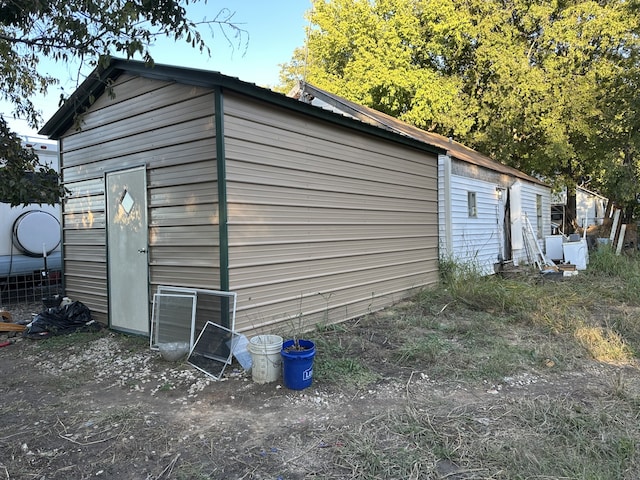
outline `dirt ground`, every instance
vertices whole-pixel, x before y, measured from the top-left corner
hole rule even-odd
[[[1,394],[0,477],[8,480],[29,479],[256,479],[355,478],[354,470],[344,463],[335,461],[342,449],[348,449],[349,434],[391,412],[403,412],[410,404],[415,411],[446,414],[463,408],[481,425],[497,423],[508,403],[541,395],[557,399],[599,397],[611,389],[613,380],[622,369],[633,385],[639,385],[636,367],[618,367],[585,360],[580,368],[563,371],[530,368],[494,383],[456,379],[433,380],[428,367],[409,369],[390,364],[382,351],[394,347],[381,340],[379,350],[369,349],[365,362],[380,378],[366,387],[339,385],[314,379],[312,386],[299,392],[286,389],[280,381],[260,386],[236,363],[227,368],[225,378],[217,382],[185,362],[173,363],[165,361],[143,341],[105,330],[97,334],[75,334],[69,339],[57,338],[39,341],[16,337],[13,344],[0,349]],[[428,478],[506,478],[439,460]],[[385,338],[385,321],[361,321],[356,329],[353,322],[341,335]]]

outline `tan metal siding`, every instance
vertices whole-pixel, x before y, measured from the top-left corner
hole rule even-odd
[[[216,192],[211,190],[211,185],[201,185],[185,184],[187,185],[173,186],[169,185],[165,187],[150,189],[149,194],[150,203],[157,206],[182,205],[192,205],[199,201],[204,201],[208,203],[216,202],[217,198]]]
[[[100,262],[93,260],[90,262],[76,261],[70,262],[65,265],[65,275],[86,279],[82,281],[92,281],[89,279],[94,279],[99,281],[106,280],[106,267],[104,262]],[[106,290],[106,284],[101,286]]]
[[[68,176],[69,170],[66,170],[65,183],[65,187],[71,192],[68,198],[80,197],[80,196],[84,197],[96,194],[101,194],[104,188],[103,181],[100,177],[82,181],[72,181]],[[74,170],[81,170],[77,168]]]
[[[216,167],[211,158],[200,162],[191,162],[185,169],[185,164],[177,165],[172,167],[158,168],[151,171],[149,176],[150,188],[155,189],[162,187],[168,187],[164,190],[173,189],[177,189],[176,194],[179,194],[180,190],[197,189],[199,193],[208,194],[217,192],[217,188],[215,184],[216,178]]]
[[[315,322],[336,322],[382,308],[437,280],[437,168],[435,156],[404,146],[324,123],[226,93],[224,98],[229,247],[230,288],[238,293],[237,327],[241,331],[287,329],[300,320],[307,329]]]
[[[207,289],[218,289],[220,272],[219,268],[209,265],[205,267],[191,266],[182,263],[179,267],[175,265],[157,265],[150,269],[150,279],[154,293],[156,285],[173,285]]]
[[[156,285],[163,284],[208,289],[219,288],[219,238],[217,225],[178,225],[174,221],[171,226],[151,226],[149,233],[151,247],[149,254],[150,264],[154,266],[152,270],[152,284]],[[194,267],[198,270],[185,271],[186,267]]]
[[[242,330],[285,328],[301,316],[307,326],[318,321],[334,322],[382,308],[437,280],[436,157],[403,145],[340,127],[224,91],[230,288],[239,293],[238,327]],[[123,75],[114,87],[116,98],[100,97],[85,116],[82,132],[69,131],[62,141],[62,176],[72,195],[65,203],[64,218],[65,272],[68,293],[87,303],[98,319],[107,319],[104,172],[147,164],[150,288],[163,284],[218,289],[220,277],[216,154],[213,93],[205,89]]]
[[[338,258],[342,256],[361,255],[369,254],[371,250],[371,239],[356,240],[344,238],[340,240],[312,241],[302,243],[290,240],[287,248],[274,252],[270,244],[261,243],[259,238],[255,243],[247,242],[242,245],[234,245],[234,254],[239,260],[234,264],[236,268],[242,268],[253,265],[259,262],[262,265],[276,264],[290,262],[301,262],[318,255],[317,249],[321,246],[323,258]],[[398,238],[397,234],[392,238],[377,238],[375,243],[379,253],[393,253],[397,248]],[[403,240],[405,250],[421,250],[424,246],[424,240],[422,236],[410,237],[404,235]],[[350,249],[345,254],[345,244],[348,240]],[[240,259],[245,260],[245,264],[241,263]]]
[[[154,264],[162,264],[166,266],[174,265],[175,266],[180,266],[186,263],[198,267],[208,267],[218,263],[218,253],[216,248],[211,248],[216,245],[196,246],[190,245],[187,247],[180,245],[168,247],[155,246],[151,255],[150,261]]]
[[[213,229],[208,225],[201,225],[197,226],[190,226],[188,229],[181,226],[161,226],[151,227],[149,232],[150,240],[154,245],[161,246],[169,246],[182,245],[186,243],[193,246],[216,246],[218,243],[218,230],[216,224]]]
[[[293,223],[303,225],[307,223],[324,223],[329,225],[342,224],[350,225],[361,221],[364,215],[369,216],[368,225],[376,224],[385,225],[398,223],[404,225],[411,224],[422,225],[426,213],[414,212],[403,212],[403,217],[399,223],[398,212],[372,209],[365,204],[360,208],[349,207],[341,208],[326,208],[297,205],[251,205],[251,208],[243,208],[242,205],[249,205],[243,202],[238,208],[234,209],[234,222],[241,224],[247,222],[251,224],[265,224],[276,225],[280,223],[289,224]]]
[[[385,198],[401,197],[404,193],[411,190],[416,197],[425,193],[420,187],[409,184],[386,184],[384,179],[389,177],[389,172],[379,172],[379,178],[372,180],[366,178],[367,173],[363,172],[364,178],[344,177],[344,170],[332,175],[327,173],[289,169],[285,167],[271,166],[265,163],[261,166],[249,163],[243,163],[235,167],[232,171],[228,172],[227,180],[259,185],[263,183],[287,186],[292,185],[302,185],[307,190],[324,192],[326,198],[330,192],[369,195],[373,193],[379,193],[381,202]],[[227,158],[242,158],[245,153],[226,150]],[[309,162],[322,162],[322,158],[309,157]],[[259,156],[253,158],[249,156],[249,161],[255,160],[259,162]],[[265,178],[265,168],[269,168],[269,175]],[[356,171],[352,175],[358,175]],[[432,192],[434,199],[436,194]]]
[[[73,150],[100,145],[100,151],[92,151],[93,156],[90,160],[97,161],[122,153],[123,141],[126,137],[126,154],[137,152],[143,152],[182,142],[187,142],[200,139],[204,135],[211,131],[212,125],[209,119],[203,118],[181,122],[178,117],[173,116],[173,112],[169,109],[159,118],[149,115],[141,119],[136,118],[123,120],[121,125],[114,126],[103,132],[101,128],[88,131],[83,135],[72,136],[67,140],[69,157],[69,166],[73,166],[75,160],[83,164],[87,162],[87,152],[79,152],[74,156]],[[196,113],[201,115],[212,106],[199,102],[195,102],[192,107],[202,106]],[[165,126],[152,127],[155,121],[172,122]],[[189,115],[192,110],[183,110],[182,115]],[[143,126],[145,130],[131,129],[137,126]],[[79,155],[80,159],[76,160]]]
[[[89,118],[84,118],[81,124],[83,130],[87,130],[101,125],[136,116],[143,119],[145,113],[155,111],[162,112],[162,108],[183,102],[187,103],[205,95],[209,95],[209,99],[202,99],[202,102],[212,101],[210,90],[199,87],[185,86],[176,89],[174,82],[166,82],[154,81],[153,83],[141,82],[138,77],[128,75],[119,77],[118,84],[112,89],[115,97],[110,99],[108,94],[99,97],[92,107],[93,110],[98,110],[104,107],[110,107],[103,110],[101,116],[96,116]],[[110,108],[121,103],[126,103],[125,110]]]
[[[67,243],[65,250],[65,257],[74,259],[74,261],[102,262],[106,261],[105,250],[102,246],[98,247],[86,244],[80,245],[79,244]]]
[[[411,277],[377,279],[368,283],[318,292],[310,291],[282,297],[282,289],[287,286],[275,286],[278,290],[276,302],[265,301],[261,303],[254,300],[257,295],[261,296],[265,287],[256,287],[261,291],[254,296],[254,290],[248,289],[242,292],[252,304],[252,309],[239,310],[237,326],[248,330],[276,330],[290,334],[292,329],[308,329],[316,323],[335,323],[346,319],[355,318],[388,306],[401,300],[423,288],[424,275],[419,274]],[[268,294],[267,298],[274,297]]]
[[[150,208],[149,226],[153,227],[159,225],[187,226],[207,224],[211,224],[218,221],[216,209],[216,205],[203,203],[205,204],[183,205]],[[215,230],[211,229],[212,233]]]
[[[280,201],[284,205],[298,205],[303,203],[311,207],[330,207],[341,208],[349,201],[353,201],[353,196],[357,193],[359,202],[366,208],[385,211],[395,211],[399,208],[412,212],[424,212],[424,203],[419,200],[407,199],[362,193],[358,193],[352,190],[348,192],[335,191],[328,185],[316,192],[307,187],[303,190],[298,188],[289,188],[276,185],[267,184],[267,182],[274,182],[274,177],[263,178],[261,184],[240,183],[234,188],[234,192],[238,197],[238,202],[243,200],[247,203],[254,204],[266,204],[273,205]],[[389,190],[385,190],[384,194],[389,195]],[[434,195],[430,200],[436,200]]]
[[[64,176],[64,182],[75,182],[86,177],[88,164],[100,161],[100,165],[91,166],[92,173],[99,174],[103,171],[132,167],[145,163],[153,164],[157,168],[168,166],[186,165],[213,158],[211,153],[215,151],[215,139],[207,136],[189,143],[174,143],[166,146],[167,141],[177,142],[182,140],[181,138],[163,139],[163,144],[155,143],[155,149],[117,156],[111,157],[114,153],[109,151],[110,145],[101,145],[99,149],[93,148],[89,151],[82,150],[67,152],[64,160],[70,162],[65,165]],[[113,147],[118,148],[118,144],[114,142]],[[96,181],[102,181],[100,176]],[[211,135],[210,131],[207,135]]]
[[[127,109],[131,107],[131,102],[127,101],[132,99],[141,98],[148,94],[152,94],[158,90],[163,88],[168,85],[172,85],[174,82],[156,81],[151,84],[146,82],[141,82],[138,76],[125,73],[118,77],[117,82],[110,87],[114,95],[105,94],[96,98],[92,106],[93,110],[101,109],[105,107],[110,107],[120,103],[127,103]],[[92,120],[84,118],[82,125],[85,126]]]
[[[82,197],[70,197],[65,200],[65,215],[76,214],[81,214],[84,212],[91,212],[94,214],[99,211],[104,212],[105,205],[104,204],[104,195],[90,195]]]
[[[67,245],[88,245],[97,246],[104,249],[105,236],[104,233],[101,229],[94,229],[90,230],[67,230],[65,238]]]
[[[63,211],[63,233],[70,229],[93,229],[97,228],[102,229],[106,228],[104,211],[98,210],[94,208],[95,203],[93,201],[85,202],[87,210],[74,213],[67,213]],[[103,204],[103,199],[99,198],[98,200],[101,206]]]
[[[61,165],[63,182],[72,191],[63,208],[63,233],[66,294],[89,305],[97,320],[106,322],[108,317],[104,172],[147,164],[148,177],[149,241],[150,278],[152,294],[157,283],[198,286],[205,282],[208,289],[219,283],[219,268],[215,150],[213,94],[207,89],[122,75],[114,87],[116,98],[111,100],[107,94],[99,98],[84,117],[81,131],[70,129],[61,141]]]
[[[250,244],[259,245],[303,243],[313,242],[382,239],[392,239],[412,237],[424,238],[433,236],[431,232],[425,232],[423,225],[406,225],[402,227],[402,233],[398,231],[397,225],[383,225],[367,224],[351,225],[347,224],[341,225],[305,224],[302,229],[300,225],[280,223],[277,228],[267,225],[247,224],[241,225],[235,224],[229,225],[229,237],[234,245],[239,246]],[[432,214],[424,218],[429,221],[436,216]]]
[[[347,185],[359,187],[363,193],[369,193],[368,187],[377,187],[381,183],[392,189],[388,196],[399,186],[420,186],[425,177],[424,172],[396,172],[376,163],[381,163],[381,157],[393,160],[394,156],[380,152],[371,152],[363,157],[365,149],[348,146],[342,152],[334,142],[322,147],[321,145],[309,146],[292,145],[279,143],[285,139],[279,135],[279,142],[274,144],[271,137],[262,138],[254,134],[252,127],[247,122],[225,121],[225,131],[230,130],[243,132],[240,138],[230,138],[224,142],[227,156],[232,158],[239,153],[243,156],[246,172],[249,176],[253,172],[259,173],[263,166],[285,169],[281,174],[300,177],[305,177],[311,173],[324,174],[330,172],[337,182],[341,180]],[[341,188],[342,182],[335,184],[324,185],[329,188]],[[268,141],[268,144],[252,144],[259,141]],[[291,151],[290,148],[300,148],[300,151]],[[371,165],[362,162],[371,159]],[[354,180],[366,181],[366,183],[354,182]],[[320,148],[315,153],[312,148]]]
[[[71,298],[80,300],[88,306],[92,311],[93,318],[104,323],[108,322],[106,315],[107,310],[106,265],[103,261],[93,258],[89,261],[76,260],[68,261],[65,252],[65,294]]]
[[[103,277],[94,274],[98,273],[91,268],[94,265],[88,265],[86,273],[82,271],[83,275],[77,275],[69,274],[66,279],[67,283],[66,287],[71,294],[76,293],[80,293],[88,289],[92,291],[94,298],[103,297],[106,293],[105,282]],[[106,306],[106,302],[102,298],[101,304]],[[88,276],[89,271],[90,272],[96,276]]]

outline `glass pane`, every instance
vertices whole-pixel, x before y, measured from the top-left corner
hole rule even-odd
[[[131,196],[127,190],[126,189],[121,199],[121,205],[126,213],[128,215],[129,215],[134,205],[134,201],[132,196]]]

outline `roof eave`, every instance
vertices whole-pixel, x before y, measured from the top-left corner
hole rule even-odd
[[[377,125],[381,128],[390,130],[407,137],[439,149],[448,156],[457,160],[499,173],[508,175],[540,185],[550,189],[549,185],[534,177],[493,159],[451,139],[446,139],[440,135],[422,130],[401,120],[370,108],[345,99],[306,82],[301,82],[288,95],[296,94],[299,98],[300,94],[308,94],[319,99],[332,106],[342,110],[366,123]],[[429,139],[423,138],[410,131],[406,132],[396,125],[401,124],[420,133],[420,135],[429,137]],[[443,141],[448,142],[444,147]],[[452,149],[448,144],[454,145]],[[474,154],[477,158],[473,158]]]
[[[223,89],[227,89],[301,113],[366,133],[392,140],[436,155],[445,153],[443,149],[425,143],[404,135],[389,131],[380,127],[358,121],[296,100],[274,91],[215,72],[174,66],[160,65],[149,66],[143,62],[118,59],[112,59],[107,68],[97,67],[42,128],[39,133],[58,140],[73,124],[79,112],[90,105],[92,100],[103,94],[107,87],[109,80],[113,80],[125,72],[139,75],[143,77],[211,88],[219,87]]]

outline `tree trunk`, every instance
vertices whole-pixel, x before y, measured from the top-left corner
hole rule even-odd
[[[575,232],[579,225],[579,221],[576,217],[577,213],[576,188],[574,187],[567,187],[566,213],[565,220],[564,231],[566,234]]]
[[[566,206],[564,230],[565,234],[574,233],[579,225],[577,221],[576,189],[576,185],[574,177],[573,161],[569,160],[565,168],[567,178],[571,179],[571,185],[566,185]]]

